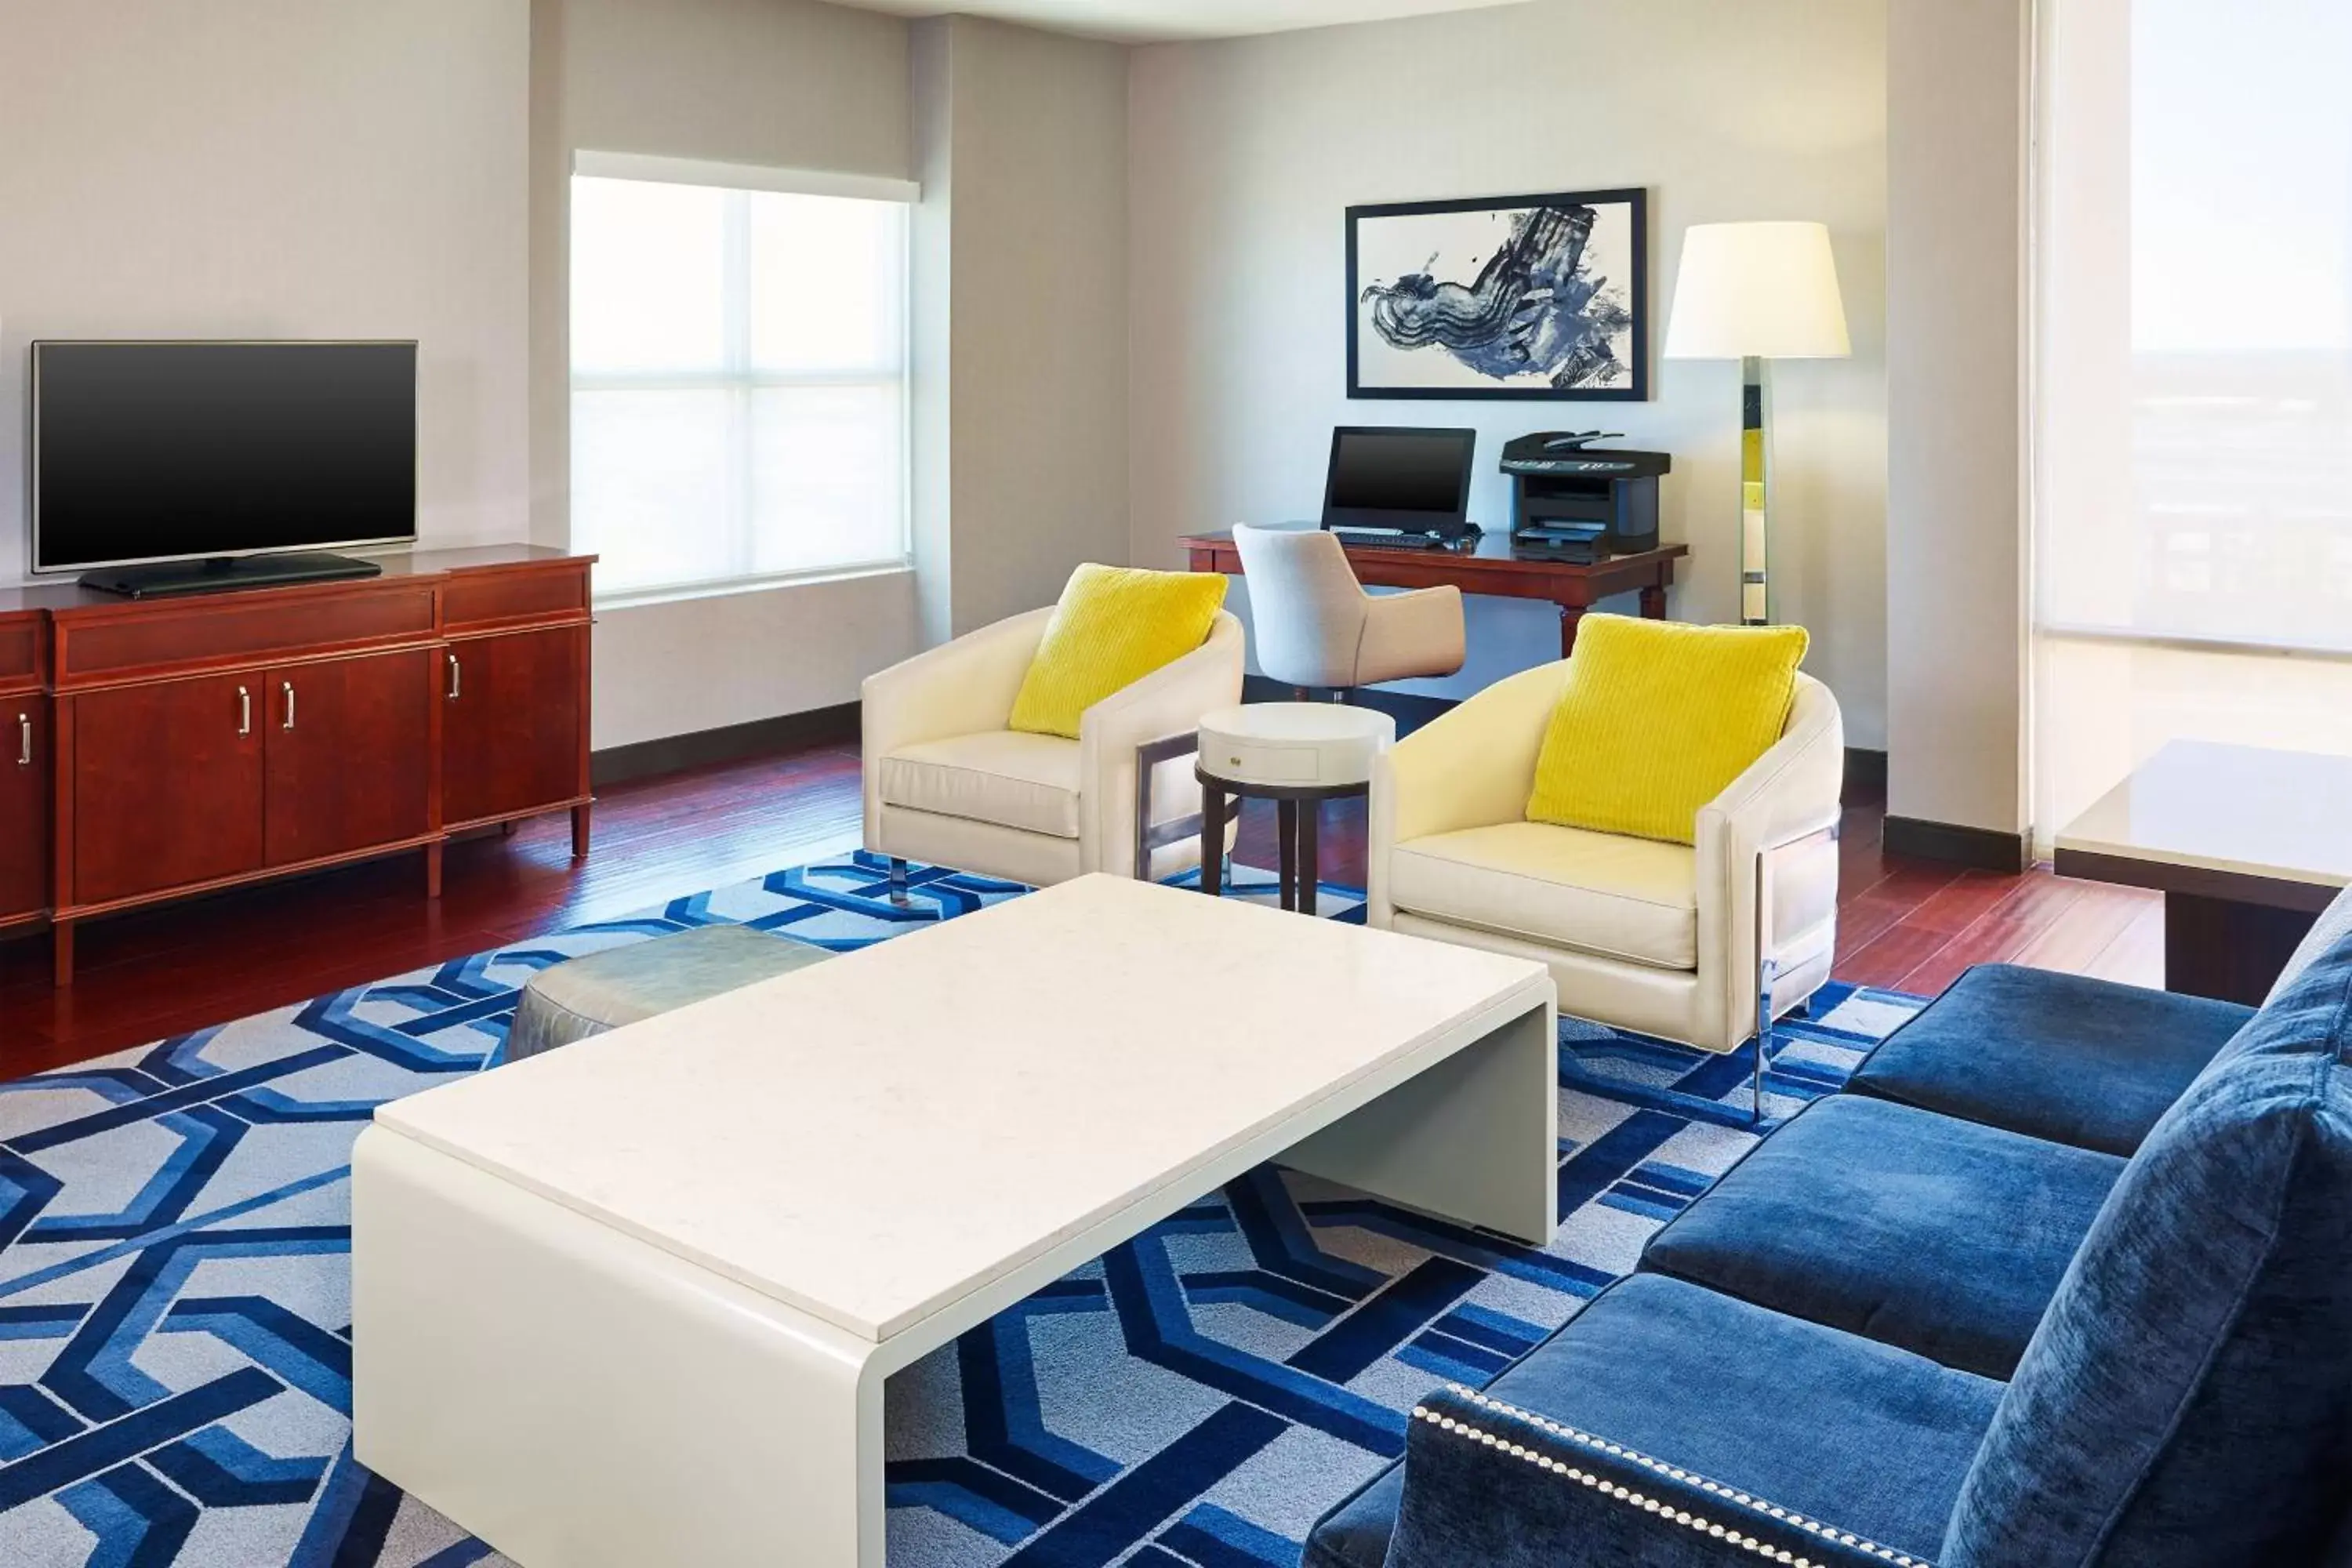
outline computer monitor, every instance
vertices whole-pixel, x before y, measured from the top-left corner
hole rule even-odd
[[[1336,427],[1333,437],[1322,519],[1322,528],[1399,530],[1454,538],[1471,531],[1466,517],[1476,434],[1472,428]]]

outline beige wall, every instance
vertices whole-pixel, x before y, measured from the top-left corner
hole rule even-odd
[[[1839,692],[1853,744],[1882,744],[1885,721],[1885,412],[1882,247],[1886,208],[1885,0],[1538,0],[1494,10],[1218,43],[1147,47],[1134,59],[1130,139],[1133,549],[1138,564],[1174,564],[1174,536],[1192,529],[1315,515],[1333,424],[1474,425],[1481,433],[1473,521],[1505,526],[1508,489],[1496,467],[1503,440],[1534,429],[1602,427],[1675,458],[1663,494],[1664,533],[1693,547],[1672,613],[1696,621],[1736,616],[1738,365],[1653,360],[1654,398],[1646,403],[1353,402],[1345,398],[1343,208],[1358,203],[1636,185],[1651,190],[1653,344],[1662,342],[1683,228],[1696,221],[1817,218],[1832,226],[1855,357],[1776,367],[1781,614],[1815,632],[1810,667]],[[1439,689],[1459,691],[1558,654],[1556,619],[1545,605],[1480,600],[1473,607],[1471,668]],[[1568,88],[1543,61],[1600,61]]]
[[[558,544],[568,538],[568,186],[572,153],[582,149],[902,177],[913,174],[907,24],[896,18],[800,0],[533,0],[531,222],[534,535]],[[860,679],[918,647],[914,576],[902,573],[605,610],[594,638],[594,746],[602,749],[855,700]]]
[[[1887,551],[1890,812],[1897,816],[2015,834],[2028,828],[2024,736],[2024,251],[2028,0],[1892,0],[1888,35],[1887,374],[1889,514]]]
[[[1128,561],[1128,50],[961,16],[919,23],[916,44],[916,136],[925,201],[916,229],[918,353],[916,529],[927,640],[934,641],[1052,601],[1076,563]]]
[[[26,571],[24,461],[26,343],[39,337],[415,337],[420,347],[420,534],[430,542],[519,540],[528,533],[526,336],[528,0],[110,0],[101,5],[0,0],[0,582]]]

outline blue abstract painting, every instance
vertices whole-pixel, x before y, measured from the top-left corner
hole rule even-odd
[[[1645,192],[1625,190],[1354,207],[1349,212],[1350,396],[1609,398],[1646,397]]]

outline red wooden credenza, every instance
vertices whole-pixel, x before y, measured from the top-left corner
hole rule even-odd
[[[442,847],[453,833],[568,809],[575,857],[589,847],[590,558],[523,545],[389,554],[379,578],[131,601],[62,584],[0,591],[0,929],[49,924],[58,984],[71,983],[74,931],[80,921],[212,890],[405,851],[423,852],[426,897],[439,896]]]

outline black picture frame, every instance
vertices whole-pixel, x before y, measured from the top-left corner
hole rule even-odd
[[[1352,399],[1639,402],[1650,395],[1650,310],[1647,190],[1633,188],[1353,205],[1346,209],[1347,396]],[[1595,384],[1512,384],[1442,341],[1406,346],[1381,336],[1381,357],[1433,354],[1432,369],[1444,366],[1443,376],[1420,383],[1385,374],[1367,383],[1365,331],[1379,332],[1370,289],[1391,289],[1410,275],[1420,288],[1467,287],[1470,280],[1434,278],[1428,272],[1368,279],[1363,275],[1366,226],[1393,219],[1422,219],[1455,215],[1504,215],[1512,218],[1512,243],[1519,243],[1518,216],[1549,210],[1571,215],[1578,208],[1594,209],[1591,232],[1612,222],[1629,227],[1630,277],[1622,280],[1629,326],[1607,334],[1608,361],[1622,367],[1622,376]],[[1577,241],[1580,268],[1586,244]],[[1475,377],[1499,383],[1484,386]],[[1394,242],[1377,247],[1393,251]]]

